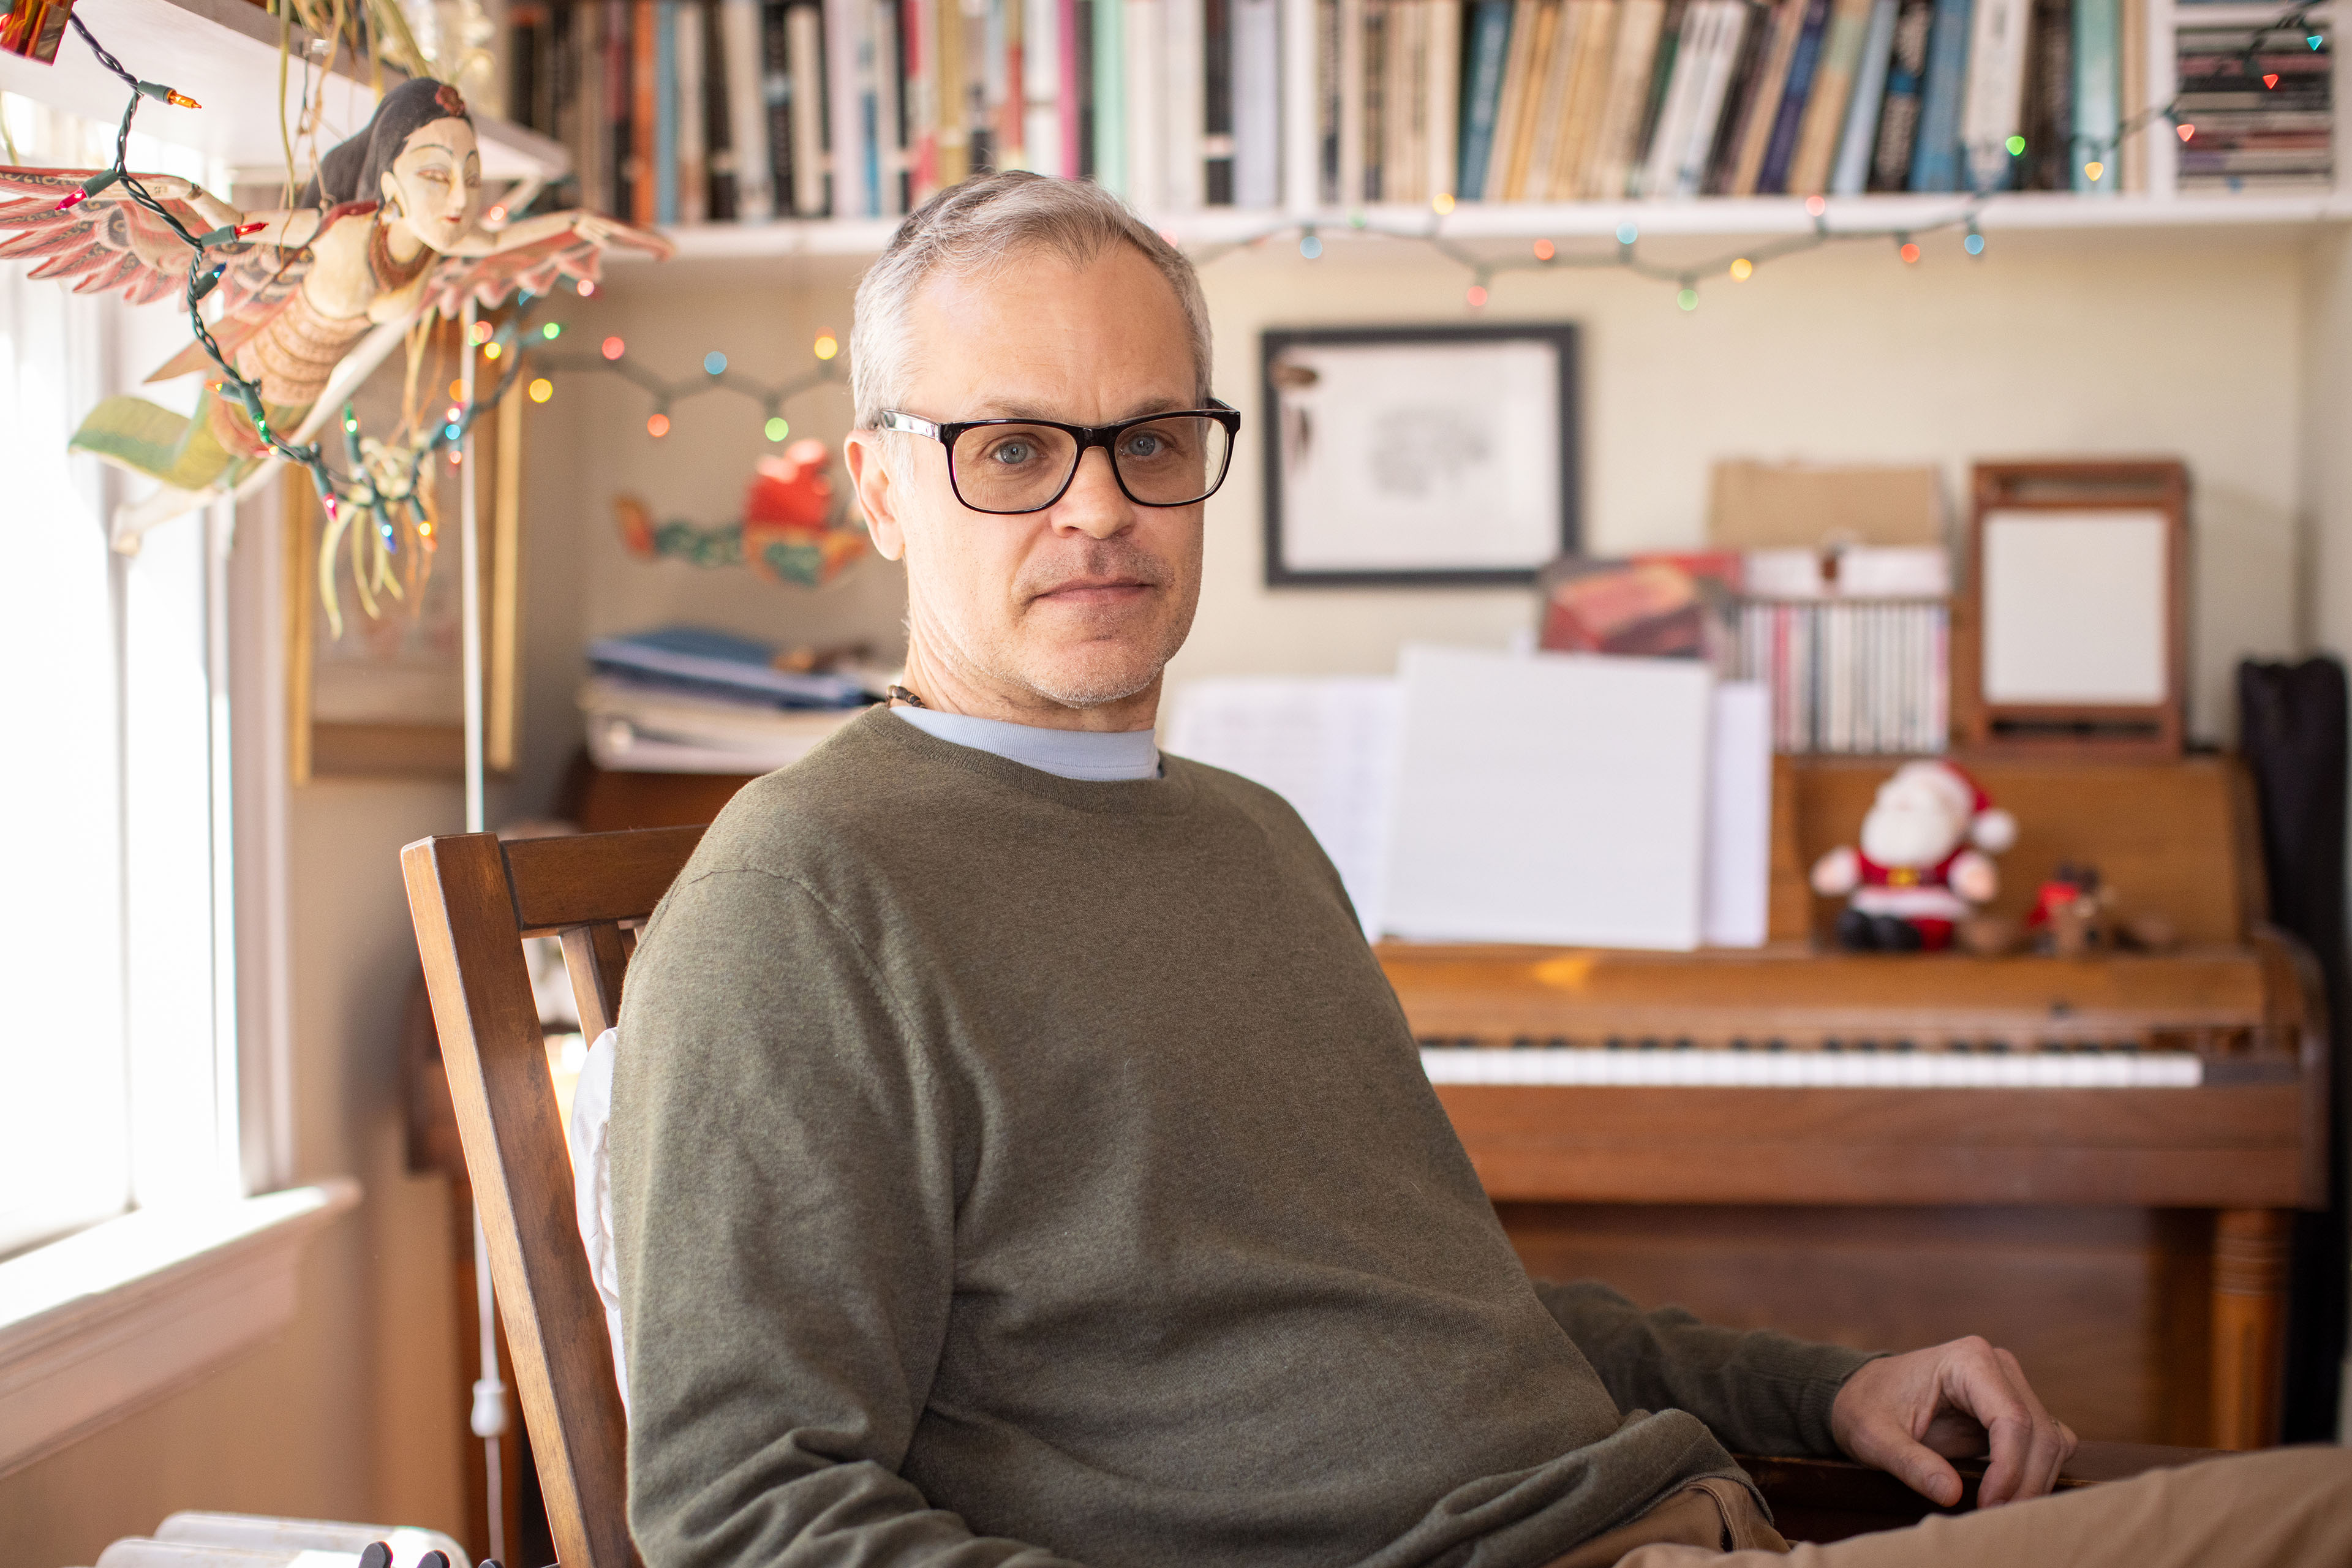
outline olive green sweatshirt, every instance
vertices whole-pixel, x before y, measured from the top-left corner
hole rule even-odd
[[[649,1568],[1024,1563],[1534,1568],[1701,1477],[1738,1475],[1725,1448],[1829,1452],[1828,1407],[1859,1355],[1636,1310],[1601,1286],[1532,1286],[1507,1240],[1422,1069],[1413,1040],[1328,861],[1282,799],[1234,775],[1171,756],[1160,780],[1074,782],[929,736],[878,710],[730,803],[646,928],[626,986],[610,1134],[631,1405],[629,1515]]]

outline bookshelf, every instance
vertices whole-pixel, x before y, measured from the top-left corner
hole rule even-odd
[[[231,170],[235,178],[268,183],[283,179],[285,157],[279,118],[279,18],[244,0],[79,0],[75,14],[131,69],[177,87],[203,103],[196,110],[143,104],[134,126],[138,132],[195,149]],[[127,91],[120,80],[101,68],[79,37],[68,36],[52,65],[0,53],[0,89],[110,126],[121,119]],[[474,115],[487,179],[511,182],[547,182],[570,169],[570,156],[562,142],[478,111]],[[377,98],[372,64],[339,49],[324,85],[325,113],[320,150],[365,126]],[[302,90],[308,61],[324,61],[331,52],[323,40],[289,25],[289,98]],[[406,73],[385,64],[381,78],[387,88],[406,79]]]
[[[2057,232],[2325,224],[2352,216],[2334,172],[2349,144],[2325,89],[2308,114],[2287,113],[2297,85],[2334,79],[2334,44],[2316,54],[2322,77],[2299,72],[2301,40],[2273,36],[2278,98],[2224,104],[2243,68],[2201,60],[2179,114],[2207,121],[2189,158],[2209,172],[2189,190],[2169,121],[2116,132],[2172,99],[2191,58],[2214,56],[2216,31],[2279,21],[2284,5],[2240,0],[975,0],[941,9],[941,0],[616,0],[565,10],[530,2],[511,14],[517,114],[571,142],[586,199],[670,228],[687,261],[872,256],[888,238],[895,211],[985,156],[1053,174],[1096,167],[1179,244],[1214,248],[1314,227],[1326,244],[1388,235],[1433,236],[1462,243],[1608,240],[1629,222],[1648,237],[1762,238],[1827,229],[1928,232],[1970,213],[1970,177],[2031,186],[1975,203],[1981,228]],[[1893,41],[1929,12],[1966,63],[1909,66]],[[1822,48],[1821,89],[1772,107],[1785,45]],[[1976,63],[1970,8],[2006,43]],[[2005,160],[1997,147],[2004,125],[2046,151]],[[2275,152],[2284,131],[2319,137],[2313,153]],[[2341,0],[2306,11],[2312,29],[2331,32]],[[1804,95],[1811,68],[1787,67],[1787,95]],[[1897,97],[1927,117],[1895,130]],[[1839,191],[1818,220],[1802,198]]]

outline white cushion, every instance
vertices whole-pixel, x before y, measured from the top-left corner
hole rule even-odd
[[[629,1398],[623,1342],[614,1227],[608,1132],[618,1031],[609,1027],[597,1037],[587,1055],[575,1088],[567,1133],[574,1176],[576,1218],[587,1262],[603,1307],[616,1381],[625,1414]]]

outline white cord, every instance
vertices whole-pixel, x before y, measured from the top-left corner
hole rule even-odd
[[[461,645],[464,715],[465,824],[467,833],[486,830],[481,572],[474,442],[469,424],[460,447]],[[474,1384],[470,1430],[484,1442],[488,1556],[505,1563],[501,1438],[509,1425],[506,1386],[501,1379],[498,1353],[496,1305],[486,1237],[478,1203],[473,1219],[480,1375]],[[477,391],[476,301],[467,299],[461,318],[461,403],[470,409]]]

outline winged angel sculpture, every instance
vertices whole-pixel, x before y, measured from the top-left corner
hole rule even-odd
[[[226,264],[210,296],[219,303],[208,326],[226,359],[259,387],[270,430],[295,445],[307,440],[348,389],[431,310],[454,317],[469,295],[488,308],[519,289],[542,294],[561,278],[596,279],[604,248],[618,244],[666,258],[674,249],[666,238],[583,210],[524,218],[493,233],[479,228],[481,166],[475,130],[461,96],[448,84],[417,78],[386,94],[364,131],[325,153],[295,209],[243,215],[184,179],[145,174],[141,183],[194,234],[236,226],[238,239],[209,248]],[[118,183],[60,211],[91,171],[0,167],[0,258],[38,259],[30,276],[72,281],[79,293],[119,289],[138,304],[181,296],[192,248]],[[70,446],[159,481],[163,488],[113,520],[115,547],[132,552],[144,530],[265,478],[274,460],[240,400],[215,388],[191,418],[134,396],[110,396],[89,413]],[[152,383],[215,368],[194,342],[149,377]]]

